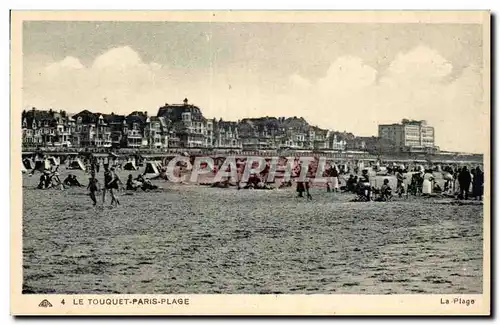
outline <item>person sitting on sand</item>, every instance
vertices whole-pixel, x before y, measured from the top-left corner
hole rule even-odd
[[[70,185],[71,187],[72,178],[72,174],[70,174],[64,179],[63,183],[64,185],[69,187]]]
[[[134,182],[132,174],[129,174],[128,177],[126,185],[126,190],[131,190],[136,191],[138,187],[141,187],[135,182]]]
[[[392,190],[390,186],[389,185],[389,181],[388,179],[384,179],[384,182],[380,190],[380,200],[383,201],[389,201],[391,198],[392,200]]]
[[[65,180],[64,179],[64,183],[63,181],[64,186],[76,186],[80,187],[84,185],[80,184],[76,176],[77,175],[69,174]]]
[[[48,175],[49,181],[48,188],[53,187],[60,185],[62,190],[63,188],[64,190],[64,186],[62,182],[59,177],[60,174],[59,174],[58,170],[59,166],[56,166],[52,168]]]
[[[354,176],[351,174],[346,182],[346,187],[345,191],[348,192],[353,192],[355,191],[356,183]]]
[[[154,190],[158,189],[158,186],[154,185],[149,179],[145,179],[143,183],[142,182],[142,187],[141,187],[143,191]]]
[[[354,176],[353,181],[354,188],[353,193],[357,193],[359,190],[359,185],[358,176]]]
[[[372,190],[368,174],[368,169],[367,171],[366,169],[362,171],[362,176],[359,177],[358,184],[358,196],[364,200],[368,201],[372,200],[371,199]]]
[[[137,182],[143,183],[145,180],[143,175],[141,174],[139,174],[136,179]]]
[[[412,176],[410,185],[411,189],[411,193],[414,195],[417,195],[422,193],[423,179],[422,175],[419,173],[414,173]]]
[[[36,187],[39,189],[43,189],[47,187],[49,183],[49,181],[48,174],[45,172],[41,174],[38,186]]]

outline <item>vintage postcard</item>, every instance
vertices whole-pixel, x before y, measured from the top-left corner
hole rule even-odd
[[[491,191],[490,120],[490,11],[11,11],[11,314],[22,315],[490,315],[490,195]]]

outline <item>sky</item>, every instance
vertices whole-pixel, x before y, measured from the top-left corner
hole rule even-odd
[[[205,117],[229,120],[263,116],[302,116],[311,124],[338,131],[347,131],[362,136],[378,135],[378,124],[399,122],[402,118],[424,119],[435,128],[436,144],[443,150],[479,152],[484,148],[480,143],[488,142],[483,124],[489,108],[483,101],[483,45],[481,25],[467,24],[282,23],[117,22],[27,21],[23,26],[23,108],[62,109],[74,113],[87,109],[95,112],[125,114],[139,110],[155,115],[161,105],[179,103],[187,97],[191,103],[200,107]]]

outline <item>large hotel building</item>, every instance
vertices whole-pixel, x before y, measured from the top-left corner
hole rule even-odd
[[[403,119],[400,124],[387,124],[379,125],[378,130],[379,134],[379,138],[387,140],[394,145],[394,151],[399,152],[425,152],[430,153],[434,152],[438,149],[435,145],[435,140],[434,127],[428,126],[425,120],[418,121]]]

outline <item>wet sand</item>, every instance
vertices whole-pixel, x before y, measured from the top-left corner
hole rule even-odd
[[[132,193],[120,192],[121,207],[109,208],[110,197],[106,205],[93,208],[85,188],[35,190],[40,173],[30,177],[23,175],[23,247],[24,293],[58,293],[62,294],[107,293],[234,293],[265,294],[291,293],[386,294],[451,293],[482,293],[483,228],[482,205],[472,204],[456,205],[450,199],[412,198],[385,203],[374,202],[362,203],[349,202],[353,195],[327,192],[320,188],[312,188],[313,201],[297,198],[293,188],[266,191],[254,190],[219,189],[201,186],[170,184],[163,181],[155,181],[165,189],[148,193],[139,190]],[[73,172],[86,186],[88,177],[81,172]],[[123,182],[128,172],[121,172]]]

